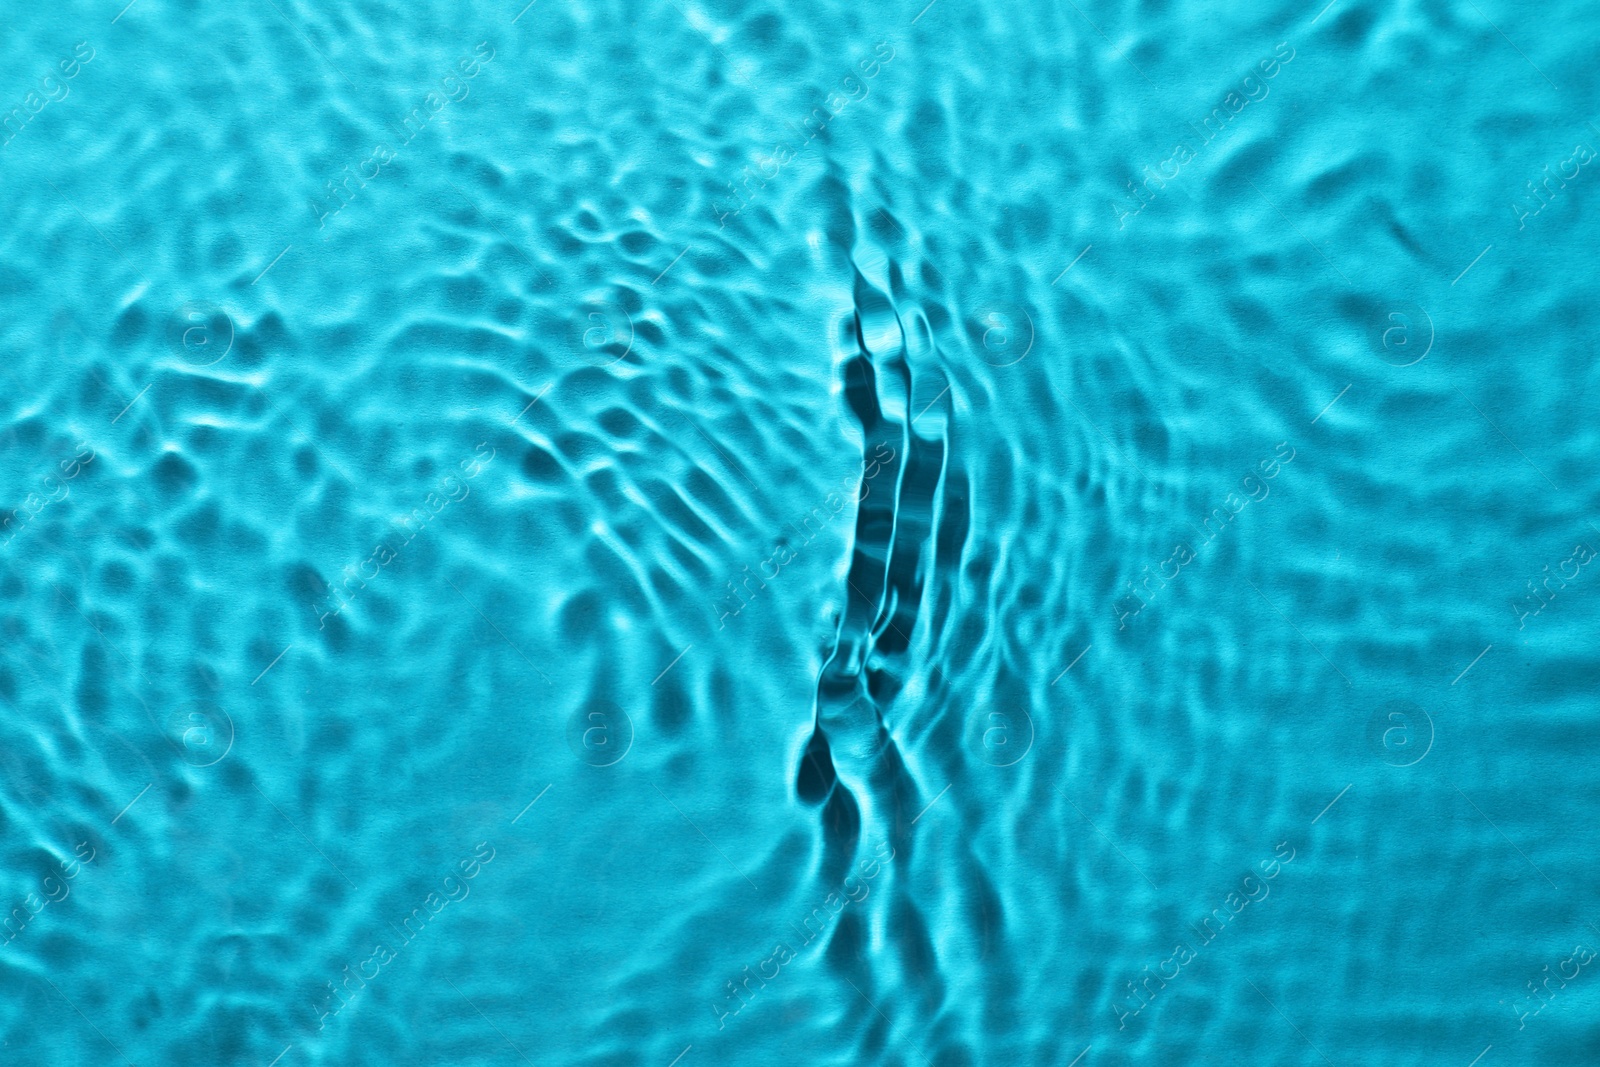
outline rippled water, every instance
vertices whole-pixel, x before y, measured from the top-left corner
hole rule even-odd
[[[0,176],[9,210],[0,265],[0,511],[5,650],[0,658],[0,1062],[68,1064],[929,1064],[1576,1064],[1600,1061],[1600,906],[1586,860],[1600,841],[1590,778],[1599,626],[1593,287],[1596,12],[1579,4],[1099,4],[596,2],[227,5],[121,0],[12,8],[0,46]]]

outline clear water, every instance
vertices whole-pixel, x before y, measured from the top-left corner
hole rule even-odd
[[[112,4],[8,5],[0,46],[0,163],[4,651],[0,655],[0,1063],[141,1065],[1286,1064],[1600,1063],[1595,794],[1597,430],[1593,5],[1447,2],[1265,4],[649,2]]]

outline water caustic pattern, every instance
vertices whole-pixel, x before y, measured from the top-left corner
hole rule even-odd
[[[0,922],[0,1063],[152,1065],[571,1064],[1503,1065],[1600,1060],[1594,696],[1600,679],[1593,285],[1600,82],[1587,49],[1598,15],[1579,3],[1096,3],[499,2],[329,5],[118,1],[11,7],[0,43],[0,376]]]

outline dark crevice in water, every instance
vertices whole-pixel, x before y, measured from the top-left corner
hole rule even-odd
[[[819,723],[815,728],[802,760],[797,782],[797,791],[802,800],[812,804],[820,803],[826,799],[837,779],[826,735]]]
[[[861,834],[861,812],[849,788],[836,785],[823,809],[823,825],[828,841],[838,851],[847,855],[851,853]]]
[[[943,509],[936,537],[935,557],[943,571],[952,572],[957,568],[969,533],[971,518],[967,475],[957,466],[952,466],[947,475],[943,498]],[[931,623],[936,631],[941,631],[949,615],[956,587],[954,582],[943,582],[931,613]]]
[[[949,380],[930,354],[932,342],[920,345],[916,374],[908,358],[907,325],[886,296],[857,272],[854,281],[855,310],[844,337],[857,348],[842,367],[844,397],[863,432],[863,476],[839,628],[818,680],[814,728],[797,771],[796,790],[803,802],[822,806],[828,869],[847,860],[862,832],[860,806],[835,767],[835,751],[847,751],[860,785],[874,797],[873,812],[889,824],[883,829],[893,849],[909,849],[910,824],[921,807],[921,793],[900,754],[883,716],[911,676],[910,660],[932,567],[953,573],[965,543],[970,522],[967,478],[951,461]],[[841,750],[829,729],[846,731],[848,741]],[[916,315],[914,324],[926,331],[927,323]]]

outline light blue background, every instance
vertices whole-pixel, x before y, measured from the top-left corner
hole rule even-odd
[[[0,909],[25,919],[0,951],[0,1059],[55,1064],[704,1064],[1362,1064],[1583,1063],[1600,1057],[1600,978],[1588,970],[1524,998],[1580,946],[1599,951],[1594,774],[1598,573],[1585,567],[1521,624],[1514,607],[1582,543],[1595,549],[1594,172],[1585,166],[1519,227],[1517,204],[1581,145],[1600,150],[1590,7],[1467,2],[1289,4],[793,3],[203,4],[10,5],[0,49],[0,116],[54,95],[0,146],[7,224],[0,232],[0,507],[16,511],[1,557]],[[860,840],[841,852],[794,786],[847,591],[854,508],[828,521],[736,617],[720,619],[728,584],[769,561],[786,530],[860,476],[867,443],[843,393],[858,311],[872,346],[909,344],[912,387],[879,373],[890,414],[942,439],[970,484],[966,537],[930,557],[909,649],[876,662],[904,686],[878,709],[904,770],[887,806],[867,747],[836,743],[836,768],[861,805]],[[1124,1027],[1128,993],[1284,841],[1295,858]],[[348,1006],[317,1024],[330,990],[421,907],[433,916]],[[1283,441],[1295,456],[1211,541],[1195,531]],[[1194,131],[1282,43],[1294,54],[1209,144]],[[1186,565],[1120,630],[1118,605],[1186,543]],[[854,867],[856,895],[808,946],[795,932]],[[729,1016],[728,987],[784,944],[794,957]],[[1135,216],[1126,197],[1184,141],[1199,147]],[[364,170],[380,144],[394,155],[322,223],[331,183]],[[495,852],[456,902],[428,907],[482,841]],[[365,583],[336,617],[319,608],[347,566]],[[44,81],[81,41],[94,56],[66,83]],[[493,54],[468,81],[444,81],[484,41]],[[96,859],[56,882],[80,841]],[[861,881],[881,841],[896,855]]]

